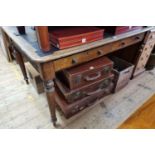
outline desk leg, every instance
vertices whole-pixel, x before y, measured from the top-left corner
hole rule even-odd
[[[40,64],[40,70],[41,76],[43,80],[44,84],[44,88],[46,93],[48,103],[50,112],[51,114],[51,118],[54,126],[56,126],[56,120],[57,122],[56,113],[56,109],[55,94],[55,89],[53,79],[54,81],[55,75],[54,68],[52,62],[47,62],[49,63]]]
[[[24,77],[24,81],[25,80],[27,84],[29,84],[27,75],[24,62],[23,58],[20,52],[19,52],[15,50],[12,52],[14,52],[16,60],[18,63],[21,69],[22,73]]]

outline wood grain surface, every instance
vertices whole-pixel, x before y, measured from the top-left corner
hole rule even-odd
[[[155,95],[153,95],[148,101],[144,103],[144,105],[140,108],[130,117],[118,128],[122,129],[155,129],[155,115],[154,117],[155,111]]]

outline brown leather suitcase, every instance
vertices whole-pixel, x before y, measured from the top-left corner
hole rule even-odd
[[[134,67],[134,65],[124,60],[117,57],[111,57],[111,59],[114,63],[114,67],[113,72],[115,76],[114,79],[114,88],[113,92],[117,92],[118,91],[127,85],[132,75]]]
[[[84,97],[93,95],[102,90],[105,90],[111,83],[113,79],[114,76],[115,75],[111,74],[109,76],[105,78],[101,77],[97,80],[93,82],[78,88],[74,89],[75,90],[70,90],[64,83],[57,79],[56,78],[55,82],[60,91],[63,95],[67,101],[68,103],[72,103],[77,100],[84,98]]]
[[[80,45],[91,42],[103,39],[104,31],[105,30],[96,27],[90,26],[81,26],[79,27],[63,27],[58,29],[52,30],[49,33],[51,44],[55,46],[60,49],[70,48],[71,47]]]
[[[64,70],[61,72],[57,74],[58,78],[63,82],[67,84],[67,85],[70,89],[74,89],[82,86],[85,85],[89,84],[98,79],[102,77],[104,77],[109,76],[111,72],[113,67],[113,63],[109,58],[105,57],[101,57],[101,58],[96,59],[78,66]]]
[[[65,99],[61,92],[59,91],[57,87],[56,88],[56,92],[57,92],[55,96],[55,100],[57,104],[63,113],[66,118],[69,118],[74,115],[88,107],[95,104],[97,100],[110,94],[111,94],[111,93],[113,89],[113,83],[111,83],[108,87],[107,89],[103,90],[101,90],[97,92],[90,96],[88,96],[71,104],[68,104],[68,103]]]

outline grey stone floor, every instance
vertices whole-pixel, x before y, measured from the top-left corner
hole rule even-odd
[[[0,48],[0,111],[0,128],[32,128],[39,129],[54,128],[50,120],[50,116],[47,103],[45,94],[38,95],[32,85],[26,85],[24,81],[19,68],[15,62],[11,63],[7,62]],[[146,72],[131,81],[125,88],[121,90],[117,93],[109,96],[101,100],[95,105],[83,111],[77,115],[68,120],[65,119],[61,113],[57,111],[58,120],[59,128],[116,128],[124,121],[134,112],[150,97],[154,94],[155,90],[155,70],[151,70],[153,71]]]

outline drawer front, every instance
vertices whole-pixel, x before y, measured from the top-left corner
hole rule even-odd
[[[96,48],[89,50],[86,51],[81,53],[66,57],[66,58],[59,59],[54,61],[54,63],[55,71],[59,71],[63,69],[71,67],[82,63],[85,62],[92,60],[96,58],[98,58],[105,55],[106,54],[107,54],[111,51],[112,47],[111,49],[111,44],[109,44]]]
[[[112,50],[112,44],[114,43],[111,43],[97,48],[92,49],[87,51],[89,56],[92,57],[96,58],[102,56],[103,56],[111,52]]]
[[[90,50],[85,51],[81,53],[80,53],[70,56],[56,60],[54,62],[55,71],[57,71],[74,66],[84,62],[86,62],[96,58],[98,58],[105,55],[117,50],[131,45],[139,42],[142,41],[143,37],[144,37],[144,33],[142,33],[128,38],[107,44]]]
[[[74,66],[81,63],[89,60],[90,59],[87,53],[88,52],[82,52],[84,53],[75,54],[75,55],[60,59],[54,61],[54,65],[55,71],[57,71],[70,67]]]
[[[131,37],[121,40],[117,41],[118,42],[113,43],[112,47],[112,51],[113,51],[124,48],[125,47],[132,45],[141,41],[142,41],[142,40],[144,36],[144,34],[141,34]]]

